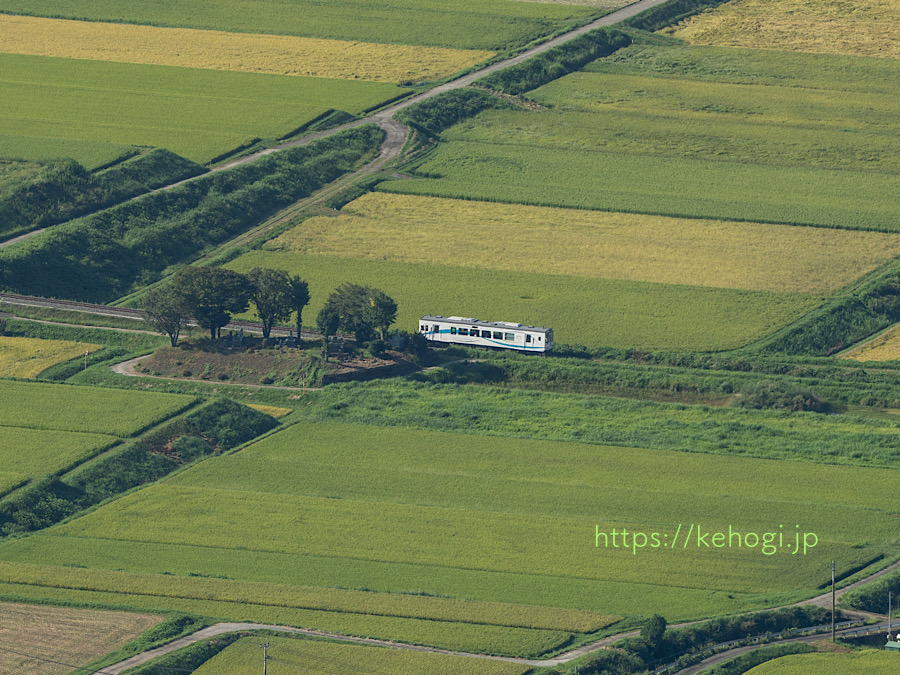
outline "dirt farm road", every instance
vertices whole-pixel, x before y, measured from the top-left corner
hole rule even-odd
[[[425,92],[405,99],[364,118],[320,132],[282,143],[267,149],[241,157],[213,168],[210,172],[223,171],[252,161],[262,156],[293,147],[305,145],[347,129],[366,124],[376,123],[385,133],[378,157],[349,176],[345,176],[319,191],[314,197],[321,198],[322,193],[334,193],[336,184],[342,187],[374,172],[399,155],[408,137],[409,129],[391,117],[400,110],[444,92],[467,86],[479,78],[501,69],[518,63],[596,28],[616,24],[654,6],[661,4],[667,0],[639,0],[639,1],[525,51],[509,59],[501,61],[438,86]],[[13,245],[43,232],[48,228],[42,228],[0,242],[0,248]],[[167,190],[195,179],[196,177],[158,188],[152,192]]]

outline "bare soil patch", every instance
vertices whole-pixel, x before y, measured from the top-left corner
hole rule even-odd
[[[145,374],[165,377],[227,382],[239,384],[290,386],[316,386],[333,382],[384,377],[411,371],[415,367],[399,352],[387,352],[380,358],[354,356],[339,360],[333,356],[327,363],[321,358],[318,343],[302,349],[282,347],[264,347],[261,340],[249,339],[243,348],[230,349],[219,346],[185,343],[176,348],[162,347],[138,365],[137,370]]]

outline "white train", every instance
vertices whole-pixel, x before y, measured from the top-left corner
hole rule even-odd
[[[532,353],[545,353],[551,351],[553,344],[553,329],[515,323],[482,321],[476,319],[454,316],[448,317],[427,315],[420,318],[419,332],[430,341],[435,342],[506,349]]]

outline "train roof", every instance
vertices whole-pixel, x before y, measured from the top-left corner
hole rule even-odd
[[[546,333],[552,330],[551,328],[520,324],[521,323],[483,321],[479,319],[455,316],[446,317],[437,315],[426,315],[421,317],[421,321],[438,322],[443,321],[457,323],[462,323],[470,325],[501,328],[526,330],[534,332]]]

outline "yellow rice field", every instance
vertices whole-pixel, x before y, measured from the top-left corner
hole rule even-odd
[[[894,0],[777,0],[734,0],[711,11],[699,14],[664,32],[694,44],[728,46],[876,57],[900,58],[900,2]]]
[[[414,46],[381,44],[285,36],[77,21],[0,14],[1,51],[7,53],[248,72],[396,83],[429,81],[449,75],[494,56],[493,52]]]
[[[81,356],[86,352],[91,352],[103,349],[101,345],[85,343],[17,337],[0,336],[0,377],[32,378],[53,365]]]
[[[310,218],[267,244],[264,249],[325,256],[432,264],[740,289],[796,292],[820,295],[833,293],[870,270],[900,254],[900,234],[665,217],[379,193],[370,193],[346,205],[340,215]]]
[[[294,411],[292,409],[266,405],[258,404],[245,404],[249,407],[263,413],[275,418],[279,418],[287,415]]]
[[[900,327],[896,326],[881,335],[869,341],[857,348],[842,355],[841,357],[858,361],[877,361],[900,360]]]

